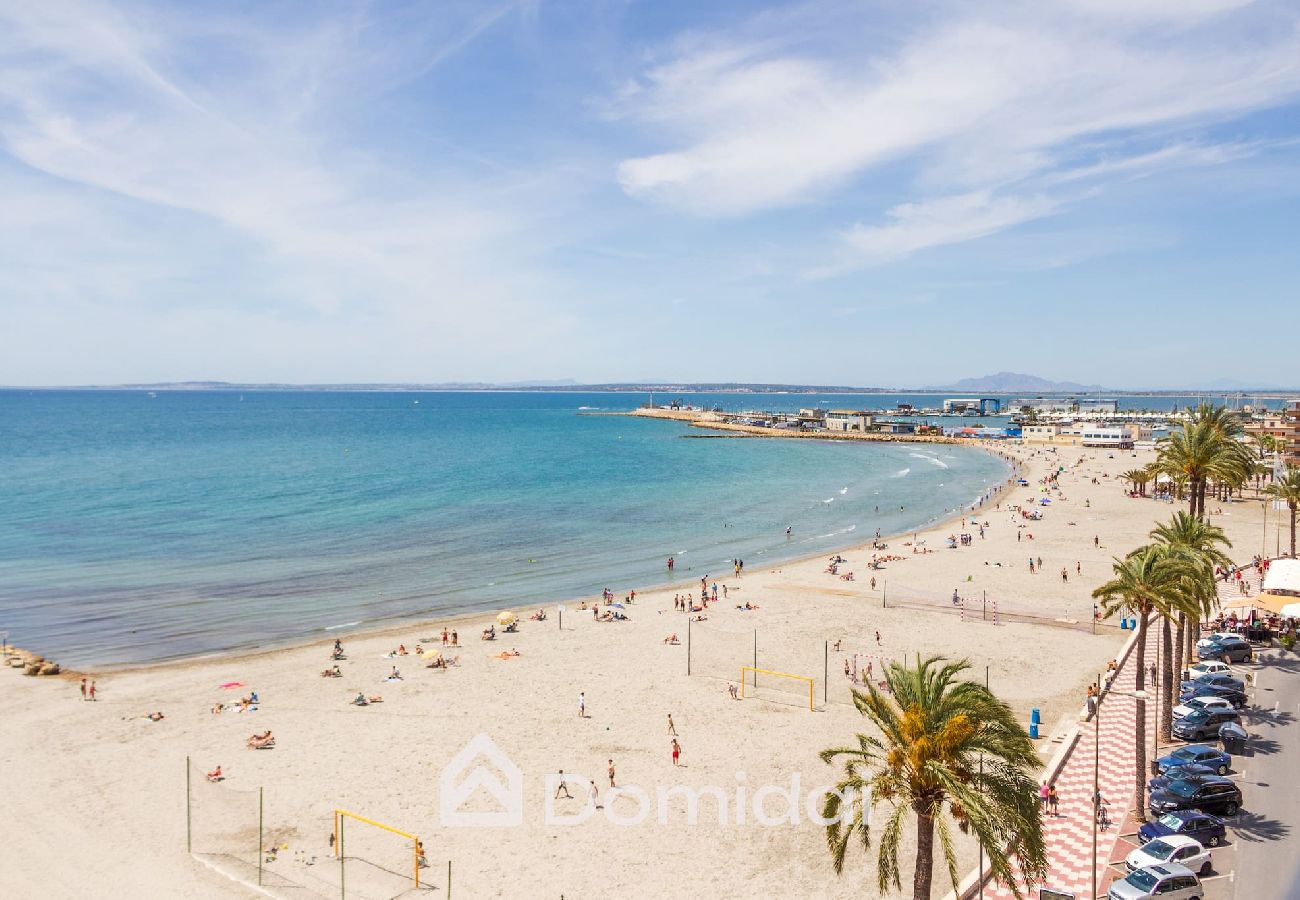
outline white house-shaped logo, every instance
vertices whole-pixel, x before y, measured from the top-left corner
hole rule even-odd
[[[522,824],[524,799],[522,770],[484,733],[479,733],[443,769],[440,776],[440,814],[442,826],[450,827],[493,827],[516,826]],[[491,810],[476,811],[463,808],[481,787],[499,808]]]

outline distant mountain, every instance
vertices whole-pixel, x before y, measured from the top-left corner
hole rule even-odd
[[[976,378],[966,378],[947,385],[934,385],[923,389],[927,391],[948,391],[976,393],[1085,393],[1103,390],[1100,385],[1085,385],[1072,382],[1055,382],[1036,376],[1020,373],[1001,372]]]

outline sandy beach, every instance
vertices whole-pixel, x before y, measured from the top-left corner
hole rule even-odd
[[[422,837],[433,896],[444,896],[449,859],[456,897],[863,896],[876,896],[872,854],[852,856],[842,877],[832,871],[822,828],[800,812],[798,824],[763,824],[719,821],[713,803],[702,804],[698,824],[689,826],[680,796],[669,799],[667,820],[621,825],[609,818],[636,814],[636,798],[621,796],[577,825],[546,822],[547,775],[559,771],[592,779],[605,802],[612,759],[619,784],[655,792],[678,785],[748,792],[800,780],[805,791],[838,775],[816,758],[820,749],[847,743],[863,722],[850,705],[844,668],[922,653],[964,658],[1027,723],[1032,707],[1042,711],[1044,759],[1055,749],[1049,739],[1075,719],[1087,685],[1128,636],[1108,622],[1093,633],[1091,591],[1110,573],[1110,560],[1144,541],[1153,523],[1180,507],[1127,496],[1116,475],[1149,461],[1153,453],[1028,446],[997,447],[1020,461],[1028,487],[1015,487],[967,517],[887,540],[888,548],[848,547],[838,574],[829,574],[825,556],[764,568],[748,560],[744,573],[679,571],[679,586],[642,591],[638,585],[609,585],[618,600],[637,590],[624,622],[599,622],[571,601],[561,621],[552,605],[546,622],[521,621],[518,633],[480,642],[487,616],[414,624],[376,634],[339,635],[347,651],[340,678],[320,677],[330,664],[331,642],[96,674],[97,702],[81,702],[76,679],[22,677],[11,669],[0,693],[0,753],[6,774],[0,840],[8,850],[7,882],[49,898],[100,896],[227,898],[259,896],[186,854],[186,756],[200,772],[222,766],[224,784],[196,786],[195,833],[239,809],[240,822],[256,824],[255,789],[263,788],[266,834],[282,849],[265,870],[325,896],[338,896],[337,865],[329,860],[333,810],[341,807]],[[523,773],[522,824],[479,828],[443,826],[439,806],[442,769],[479,734],[486,734]],[[759,665],[813,678],[817,710],[809,711],[803,682],[733,700],[727,691],[758,646]],[[1227,530],[1239,561],[1260,550],[1261,505],[1250,501],[1225,504],[1213,521]],[[349,850],[400,870],[410,861],[410,842],[349,825]],[[459,667],[429,670],[415,655],[389,659],[390,650],[441,641],[443,626],[459,630]],[[721,592],[691,635],[692,675],[687,677],[687,614],[674,610],[673,594],[695,592],[705,575]],[[394,896],[399,879],[358,864],[347,869],[359,896]],[[587,791],[575,782],[553,808],[563,816],[581,813]],[[211,711],[252,691],[260,696],[256,711]],[[246,737],[271,730],[274,750],[246,750]],[[1059,492],[1043,493],[1042,477],[1062,465]],[[673,716],[682,765],[674,765],[667,716]],[[349,702],[359,693],[383,696],[383,703],[359,708]],[[975,864],[974,846],[963,842],[960,875]],[[604,576],[594,571],[588,603],[599,601]],[[472,811],[492,808],[482,790],[465,804]],[[910,877],[911,822],[903,851],[905,884]],[[763,808],[776,817],[787,805],[773,795]],[[971,534],[970,545],[949,549],[946,538]],[[902,557],[870,570],[872,554]],[[1014,508],[1032,506],[1043,518],[1028,521]],[[950,601],[954,590],[966,601],[966,616]],[[997,601],[997,625],[984,598]],[[403,680],[384,680],[395,665]]]

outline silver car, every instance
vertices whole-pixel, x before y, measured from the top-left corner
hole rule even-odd
[[[1121,881],[1116,881],[1111,885],[1107,895],[1108,900],[1202,900],[1204,894],[1198,877],[1186,866],[1176,863],[1163,863],[1134,871]]]

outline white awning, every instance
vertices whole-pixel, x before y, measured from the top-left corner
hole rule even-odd
[[[1271,562],[1264,580],[1264,590],[1271,593],[1282,593],[1300,596],[1300,560],[1292,559],[1279,559]]]

